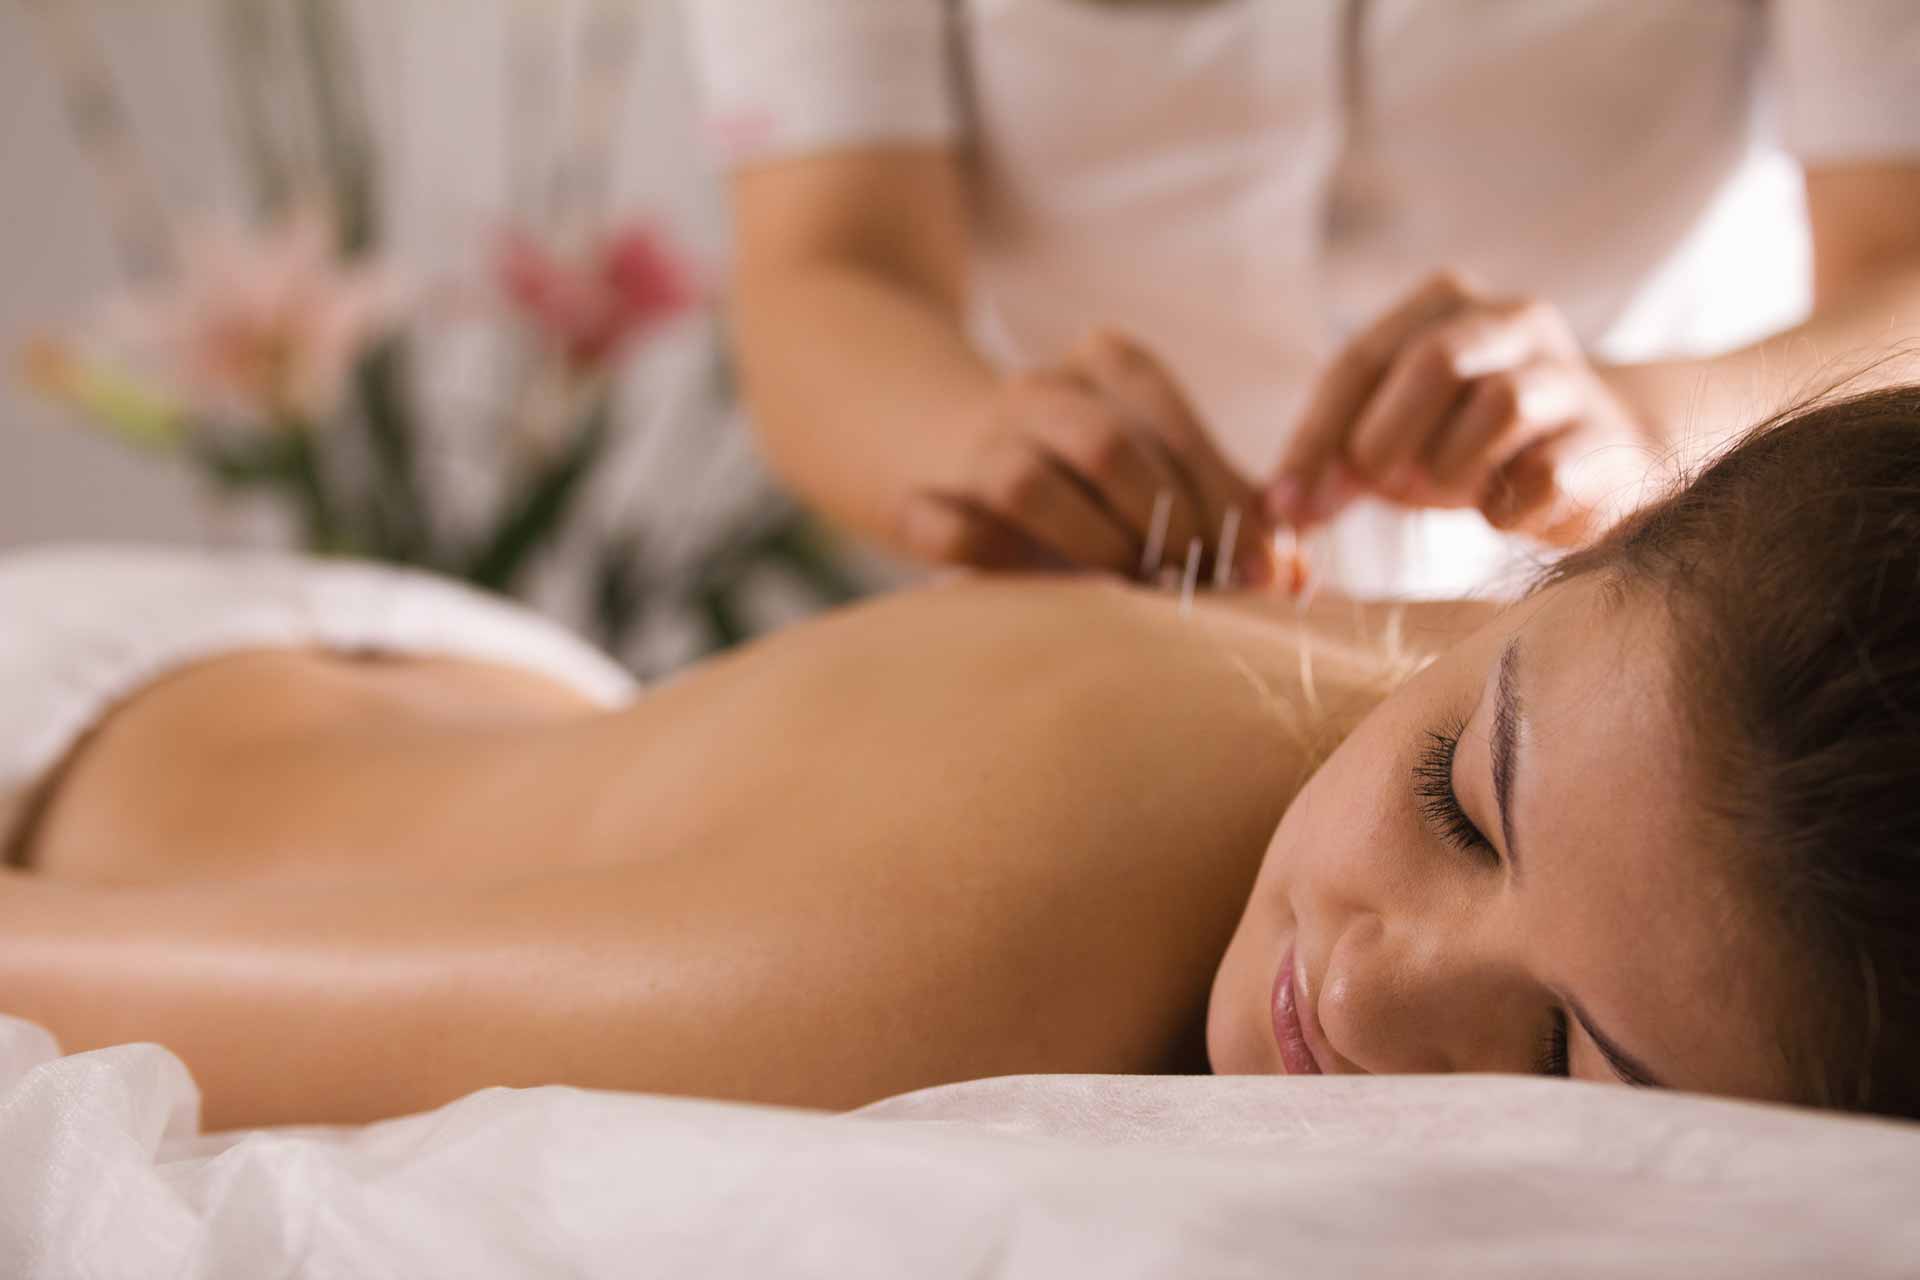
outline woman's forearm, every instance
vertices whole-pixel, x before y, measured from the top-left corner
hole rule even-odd
[[[900,509],[912,490],[947,479],[962,453],[970,413],[995,387],[995,373],[969,346],[954,304],[854,260],[822,259],[742,274],[733,322],[749,402],[763,446],[783,479],[831,517],[863,535],[895,544]]]
[[[557,1017],[531,997],[541,984],[555,987],[552,1009],[564,1008],[567,983],[550,981],[566,960],[558,939],[528,936],[548,886],[532,885],[514,910],[498,887],[453,887],[407,892],[376,883],[317,883],[294,892],[278,882],[110,887],[16,875],[0,886],[0,983],[5,983],[5,1011],[48,1026],[70,1053],[133,1041],[159,1041],[183,1058],[202,1090],[208,1128],[295,1122],[360,1122],[436,1106],[484,1085],[550,1082],[567,1040],[547,1026]]]
[[[708,883],[628,866],[528,875],[518,881],[414,883],[350,880],[205,882],[174,886],[98,886],[14,875],[0,885],[0,971],[5,1011],[49,1027],[69,1053],[136,1041],[159,1041],[182,1058],[200,1086],[207,1129],[290,1123],[360,1123],[437,1107],[483,1087],[548,1085],[770,1096],[788,1076],[794,1096],[807,1101],[817,1055],[800,1046],[785,1077],[777,1066],[782,1027],[757,1036],[750,1017],[778,1020],[779,1000],[759,959],[770,948]]]

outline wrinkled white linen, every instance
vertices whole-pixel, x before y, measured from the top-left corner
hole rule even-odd
[[[41,1030],[0,1018],[0,1266],[12,1277],[550,1277],[554,1276],[811,1277],[1586,1276],[1913,1276],[1920,1254],[1911,1190],[1920,1184],[1920,1126],[1559,1082],[1493,1077],[1318,1078],[1016,1077],[924,1090],[846,1116],[560,1088],[485,1091],[429,1114],[367,1127],[196,1135],[197,1092],[181,1063],[160,1047],[132,1045],[64,1058]]]

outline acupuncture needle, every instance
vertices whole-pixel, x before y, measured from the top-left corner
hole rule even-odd
[[[1201,538],[1195,536],[1190,541],[1187,553],[1180,598],[1179,611],[1182,616],[1188,616],[1191,612],[1195,588],[1197,583],[1202,546]]]
[[[1157,578],[1163,557],[1170,518],[1173,495],[1170,490],[1163,489],[1157,494],[1151,516],[1149,530],[1141,562],[1141,577],[1150,583]]]
[[[1234,562],[1233,557],[1241,520],[1240,510],[1237,506],[1229,505],[1224,518],[1214,566],[1213,585],[1216,591],[1224,591],[1230,586]]]

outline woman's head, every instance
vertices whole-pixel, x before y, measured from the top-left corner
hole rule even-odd
[[[1326,1071],[1552,1070],[1563,1031],[1570,1074],[1598,1078],[1641,1075],[1692,1090],[1920,1115],[1920,614],[1920,389],[1895,389],[1826,404],[1759,429],[1678,494],[1634,516],[1594,547],[1560,563],[1535,593],[1396,692],[1342,745],[1286,814],[1217,979],[1209,1019],[1209,1048],[1220,1071],[1284,1070],[1290,1007]],[[1276,981],[1289,953],[1292,981]]]

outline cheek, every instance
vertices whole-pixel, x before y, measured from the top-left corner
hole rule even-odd
[[[1413,761],[1405,744],[1416,736],[1399,718],[1375,715],[1356,730],[1311,781],[1285,815],[1268,854],[1268,865],[1299,894],[1324,905],[1363,895],[1378,879],[1404,874],[1407,860],[1419,853],[1422,830],[1410,783]],[[1308,910],[1308,902],[1299,902],[1298,910]]]
[[[1216,976],[1208,1016],[1208,1044],[1216,1072],[1269,1072],[1278,1068],[1267,1009],[1275,968],[1287,938],[1297,932],[1323,954],[1357,913],[1387,913],[1419,884],[1434,855],[1412,791],[1412,769],[1426,726],[1438,722],[1449,689],[1440,672],[1430,669],[1371,713],[1312,777],[1284,815],[1267,850],[1254,889]]]
[[[1297,933],[1316,951],[1327,949],[1355,910],[1380,910],[1397,865],[1402,867],[1409,840],[1405,791],[1396,798],[1390,783],[1395,766],[1379,761],[1385,743],[1401,730],[1376,716],[1358,729],[1308,783],[1283,817],[1269,846],[1251,897],[1217,972],[1209,1006],[1207,1039],[1213,1069],[1224,1074],[1275,1071],[1278,1063],[1267,1012],[1275,970],[1287,940]]]

